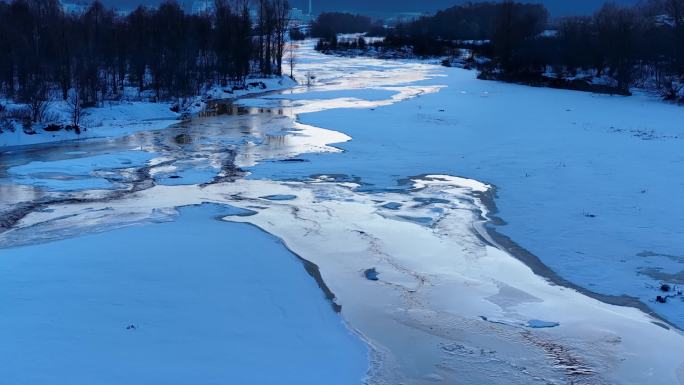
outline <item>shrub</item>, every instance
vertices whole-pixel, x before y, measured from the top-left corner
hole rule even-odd
[[[0,134],[7,131],[12,132],[16,131],[15,130],[14,123],[9,119],[3,116],[1,117],[0,118]]]
[[[300,41],[306,39],[306,34],[299,29],[297,28],[292,28],[289,33],[291,41]]]

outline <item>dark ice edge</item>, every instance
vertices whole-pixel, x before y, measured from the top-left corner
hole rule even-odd
[[[506,252],[522,262],[532,270],[534,274],[544,278],[552,284],[569,288],[589,297],[610,305],[635,308],[654,318],[653,324],[668,330],[673,329],[684,331],[684,329],[674,324],[656,312],[639,298],[626,295],[610,295],[598,293],[576,284],[564,278],[550,268],[537,256],[507,236],[499,232],[496,227],[508,224],[497,215],[499,211],[495,201],[498,197],[497,186],[489,183],[490,189],[486,192],[473,192],[472,195],[479,200],[488,209],[489,219],[485,217],[482,212],[478,209],[482,224],[481,228],[495,243],[491,242],[483,236],[479,229],[475,228],[474,232],[479,239],[486,244]]]
[[[229,219],[222,219],[222,221],[231,223],[244,224],[255,228],[274,239],[290,253],[296,257],[301,262],[309,276],[313,278],[324,294],[326,299],[330,304],[335,313],[341,313],[342,309],[341,305],[337,303],[337,298],[333,291],[328,287],[323,278],[318,265],[304,258],[289,247],[283,239],[269,232],[255,224],[246,222],[234,222]]]
[[[523,263],[531,269],[535,275],[542,277],[552,284],[572,289],[584,295],[610,305],[635,308],[655,319],[652,323],[667,330],[673,329],[683,331],[684,329],[676,325],[657,313],[639,298],[626,295],[617,296],[597,293],[574,283],[564,278],[550,268],[536,255],[526,249],[509,237],[499,232],[496,227],[508,225],[501,217],[497,216],[499,212],[496,202],[498,195],[498,188],[495,184],[479,181],[487,184],[490,188],[485,192],[471,191],[470,195],[481,202],[487,209],[487,218],[481,210],[475,209],[474,212],[479,216],[480,221],[474,225],[473,231],[480,241],[487,245],[506,252]],[[398,184],[403,189],[410,190],[412,181],[418,179],[426,179],[435,175],[451,175],[447,173],[427,173],[397,180]],[[476,180],[471,177],[454,175],[463,179]],[[489,239],[481,232],[485,232]]]

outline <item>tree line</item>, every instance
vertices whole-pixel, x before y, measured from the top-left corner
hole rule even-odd
[[[466,48],[472,55],[468,64],[481,70],[481,77],[553,86],[628,94],[631,86],[640,86],[659,89],[667,99],[683,98],[684,72],[684,0],[645,0],[634,6],[623,6],[607,3],[593,15],[549,20],[549,13],[543,5],[520,3],[509,0],[500,2],[467,3],[388,29],[384,42],[373,44],[385,50],[410,47],[415,55],[424,56],[456,55]],[[330,39],[319,44],[322,50],[334,46],[346,48]],[[568,80],[582,77],[602,80],[607,84],[596,84],[588,80]],[[548,78],[549,73],[556,74],[555,78]]]
[[[548,34],[532,30],[525,31],[521,26],[525,23],[507,22],[512,3],[504,3],[497,24],[497,28],[491,40],[490,55],[497,60],[486,70],[500,70],[508,77],[538,78],[544,73],[552,72],[562,78],[588,75],[596,79],[607,78],[616,93],[629,94],[630,87],[637,86],[660,89],[667,98],[677,98],[684,78],[684,0],[652,0],[633,6],[620,6],[613,3],[607,3],[593,15],[563,18]]]
[[[545,67],[554,67],[554,72],[572,75],[579,71],[590,72],[599,77],[605,75],[615,79],[620,90],[628,92],[631,85],[652,86],[663,91],[665,97],[675,97],[678,92],[679,85],[684,79],[684,0],[654,0],[631,7],[624,7],[609,3],[605,5],[593,16],[566,18],[561,21],[556,35],[547,37],[534,37],[521,42],[516,48],[517,60],[513,69],[517,71],[539,72]]]
[[[5,96],[30,105],[58,95],[64,99],[75,98],[81,106],[93,106],[105,99],[120,97],[126,87],[137,87],[139,91],[153,92],[156,99],[169,99],[199,94],[204,87],[212,85],[242,84],[249,74],[281,75],[289,6],[286,0],[255,0],[257,19],[251,20],[248,0],[214,0],[214,12],[201,14],[187,14],[177,2],[168,0],[155,9],[140,6],[129,14],[120,15],[96,1],[80,14],[65,13],[58,0],[14,0],[10,3],[0,1],[0,90]]]
[[[310,35],[315,38],[325,38],[329,39],[339,34],[362,33],[366,32],[371,33],[375,31],[382,30],[382,24],[377,22],[374,23],[371,18],[363,15],[354,14],[339,12],[329,12],[325,13],[321,13],[311,25]]]

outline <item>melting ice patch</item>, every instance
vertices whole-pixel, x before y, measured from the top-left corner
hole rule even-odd
[[[275,195],[271,195],[260,197],[264,199],[272,201],[289,201],[297,199],[296,195],[281,194],[277,194]]]
[[[527,324],[527,327],[534,328],[552,328],[560,326],[560,323],[556,322],[552,322],[539,320],[529,320]]]
[[[139,168],[154,158],[154,154],[143,151],[122,151],[113,153],[86,157],[76,157],[60,160],[47,162],[39,161],[34,161],[24,165],[12,167],[7,171],[15,181],[22,184],[38,186],[51,190],[64,191],[110,188],[115,187],[110,170]],[[99,172],[105,170],[109,172]]]

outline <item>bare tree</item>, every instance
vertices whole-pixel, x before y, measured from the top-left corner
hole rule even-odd
[[[28,106],[30,110],[30,120],[35,123],[43,121],[44,118],[49,105],[47,98],[47,86],[41,81],[36,81],[22,90],[22,99]]]
[[[310,71],[306,73],[306,86],[309,87],[313,86],[316,78],[316,76]]]
[[[287,0],[258,0],[258,13],[257,28],[258,32],[259,60],[261,72],[265,75],[271,75],[273,74],[282,75],[282,69],[283,57],[289,23],[289,5]]]
[[[296,51],[298,47],[294,42],[290,41],[286,48],[286,56],[285,58],[289,67],[290,71],[290,78],[295,79],[294,76],[294,69],[297,63],[297,53]]]
[[[618,6],[609,2],[599,10],[594,17],[597,31],[597,39],[603,52],[605,62],[604,64],[610,71],[610,75],[614,77],[618,82],[618,88],[628,93],[633,77],[634,63],[638,34],[638,21],[635,13],[632,8]]]
[[[287,0],[273,0],[273,5],[275,17],[274,24],[275,44],[274,49],[276,65],[276,73],[281,76],[283,72],[283,67],[282,65],[286,42],[286,38],[290,22],[289,17],[289,11],[290,7]]]
[[[684,76],[684,0],[667,0],[667,10],[673,20],[673,25],[675,41],[675,58],[677,70],[680,76]]]
[[[258,23],[257,21],[258,29],[259,65],[261,73],[265,75],[271,75],[271,57],[272,25],[272,9],[270,1],[266,0],[258,0]]]
[[[14,126],[13,124],[7,116],[7,110],[5,105],[1,103],[0,104],[0,134],[1,134],[5,131],[14,131]]]
[[[81,129],[80,127],[84,116],[88,115],[84,110],[83,106],[83,102],[80,94],[77,89],[73,89],[69,91],[68,96],[66,102],[67,102],[71,125],[73,129],[80,133]]]

